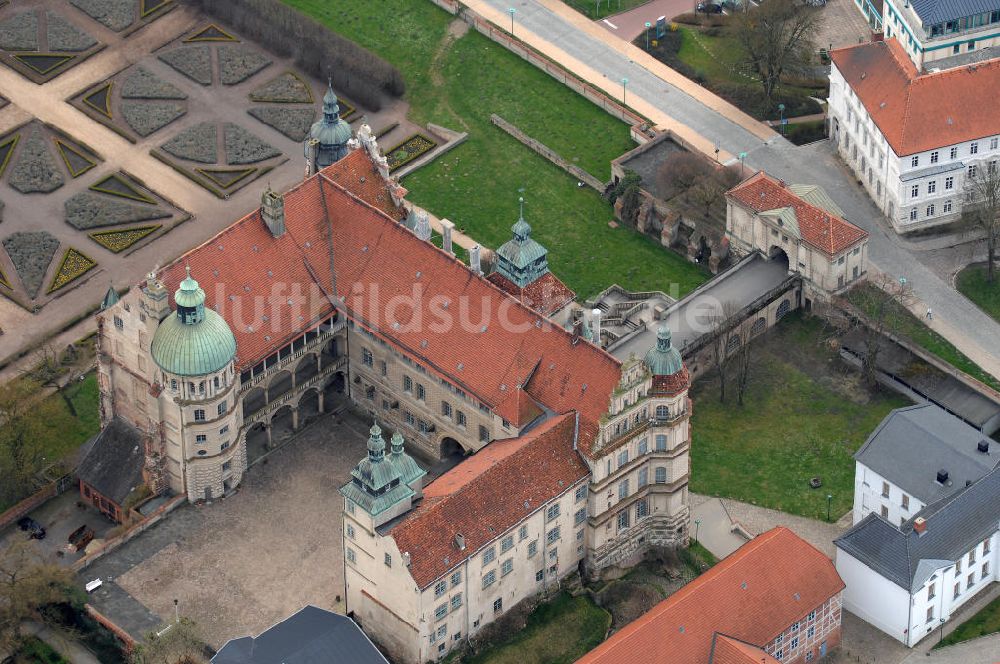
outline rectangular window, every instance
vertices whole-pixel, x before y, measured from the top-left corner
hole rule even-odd
[[[392,562],[391,555],[387,553],[384,556],[384,562],[385,566],[390,567],[392,566]]]
[[[919,164],[919,156],[915,156],[911,157],[911,167],[917,167]]]
[[[932,194],[936,192],[936,180],[934,181],[929,181],[927,184],[927,188],[928,194]]]
[[[655,468],[655,484],[665,484],[667,481],[667,475],[665,467],[660,466]]]
[[[640,488],[645,487],[648,483],[648,468],[644,467],[638,471],[638,487]]]
[[[535,576],[536,582],[540,582],[543,580],[544,576],[544,571],[542,570],[538,570]]]
[[[366,348],[362,348],[362,362],[365,366],[372,367],[373,365],[373,355],[371,351]]]
[[[351,501],[347,500],[346,502],[345,500],[346,507],[346,511],[351,515],[355,514],[355,507],[353,503]]]
[[[222,443],[220,447],[220,450],[225,451],[230,445],[229,441]],[[232,462],[228,462],[226,463],[230,463]]]
[[[560,504],[556,503],[547,507],[546,516],[547,522],[556,518],[560,515]]]
[[[619,531],[626,530],[630,525],[629,515],[629,511],[626,509],[619,513],[617,519],[617,526]]]
[[[976,559],[976,555],[975,550],[973,550],[969,552],[968,557],[968,563],[970,566],[975,563]]]
[[[448,604],[444,603],[436,607],[434,615],[436,620],[440,620],[446,617],[448,610]]]
[[[901,500],[901,508],[905,510],[909,510],[909,496],[903,492]]]
[[[501,543],[501,552],[505,552],[509,550],[513,547],[513,537],[512,535],[504,537]]]
[[[889,510],[887,506],[883,505],[881,507],[881,514],[882,518],[888,520],[889,516]]]
[[[584,530],[580,529],[582,530],[577,531],[576,538],[579,541],[583,539],[584,537]]]
[[[791,641],[790,642],[790,649],[794,650],[794,649],[798,648],[799,644],[799,638],[797,637],[792,637]]]
[[[447,590],[447,582],[443,580],[438,582],[435,586],[434,591],[435,597],[439,597],[443,595]]]
[[[954,160],[955,159],[957,158],[958,154],[958,148],[953,146],[950,150],[950,159]]]
[[[618,488],[618,492],[619,500],[625,499],[629,494],[629,482],[627,479],[620,482]]]
[[[416,388],[417,399],[421,400],[425,400],[426,393],[423,384],[417,384]]]
[[[934,607],[928,607],[926,615],[926,622],[931,622],[934,618]]]
[[[461,571],[455,571],[451,576],[451,586],[454,587],[461,583]]]
[[[953,599],[957,599],[960,596],[961,592],[961,586],[960,581],[959,583],[955,583],[953,589]]]
[[[919,196],[919,185],[912,185],[911,188],[911,198],[915,198]]]
[[[194,411],[194,421],[205,421],[206,417],[205,416],[205,411],[202,409],[198,409]]]
[[[456,422],[459,427],[465,427],[467,422],[465,413],[462,410],[456,411]]]
[[[490,432],[485,426],[481,425],[479,427],[479,442],[489,442],[490,438]]]
[[[648,453],[648,441],[644,438],[639,442],[638,447],[638,455],[644,455]]]
[[[952,201],[950,200],[946,200],[943,204],[943,213],[948,213],[952,212],[953,207],[952,206]]]
[[[355,539],[355,531],[352,525],[351,524],[347,524],[345,529],[347,537],[351,539]]]
[[[496,574],[495,570],[492,570],[482,577],[482,587],[487,588],[495,582],[496,578]]]
[[[451,418],[452,413],[452,409],[450,403],[446,402],[447,401],[442,401],[441,408],[443,416]]]
[[[537,549],[538,541],[534,540],[535,541],[530,542],[528,546],[528,558],[533,557],[537,553]]]
[[[578,525],[582,523],[586,520],[586,515],[587,511],[585,507],[577,511],[574,515],[574,525]]]
[[[560,529],[558,526],[547,532],[546,538],[547,544],[551,544],[557,541],[560,537]]]
[[[939,152],[937,151],[933,151],[930,155],[930,163],[938,163],[939,157]]]
[[[982,564],[981,571],[981,580],[986,580],[989,575],[989,562],[987,561]]]
[[[227,461],[222,464],[222,470],[224,473],[231,470],[232,466],[232,461]]]
[[[356,556],[355,552],[352,548],[348,547],[346,550],[346,557],[348,562],[354,564],[356,561]]]
[[[513,558],[508,558],[501,563],[501,575],[505,576],[510,573],[513,569]]]
[[[988,537],[988,539],[984,540],[982,547],[984,556],[991,552],[991,541]]]
[[[972,142],[970,145],[970,154],[974,155],[978,153],[978,142]],[[972,42],[970,42],[971,46]]]
[[[456,610],[461,607],[462,603],[462,593],[460,592],[452,596],[450,602],[452,611]]]
[[[813,638],[815,633],[815,626],[811,626],[807,628],[807,638]]]
[[[622,450],[618,455],[618,469],[624,466],[628,463],[629,457],[628,450]]]
[[[655,443],[655,447],[656,451],[665,451],[667,448],[667,436],[664,434],[660,434],[656,436]]]
[[[641,499],[636,504],[636,519],[637,521],[647,516],[648,516],[648,503],[646,499]]]
[[[493,605],[493,609],[495,613],[500,613],[503,609],[502,598],[499,598],[494,601]]]
[[[380,372],[382,376],[387,376],[387,365],[386,361],[382,360],[384,361],[380,361]]]
[[[408,411],[404,411],[404,419],[407,425],[413,427],[416,423],[416,419],[414,415]]]
[[[931,583],[928,587],[927,596],[927,600],[929,601],[935,598],[936,594],[936,583]]]
[[[913,221],[917,220],[918,214],[918,212],[916,208],[910,210],[909,214],[909,218],[912,222]]]
[[[447,633],[447,624],[440,626],[437,630],[437,636],[439,640],[444,638]],[[445,647],[443,643],[438,649],[441,650]]]
[[[990,140],[990,150],[996,150],[1000,141],[996,136]],[[1000,11],[994,13],[998,16],[998,21],[1000,21]]]
[[[365,390],[365,397],[369,400],[374,400],[376,391],[374,386],[368,386]]]
[[[585,484],[578,487],[575,492],[575,501],[578,502],[587,498],[588,492],[588,486]]]
[[[808,614],[807,619],[808,621],[812,621],[815,620],[816,616],[817,615],[815,609]]]
[[[196,443],[201,444],[203,444],[207,442],[207,435],[196,435]]]
[[[967,580],[966,588],[969,589],[973,588],[975,575],[974,572],[968,575]]]
[[[411,392],[413,387],[413,383],[412,378],[408,376],[403,376],[403,388],[405,392]]]
[[[483,552],[482,557],[483,564],[484,566],[494,561],[495,559],[495,547],[491,546]]]
[[[927,206],[926,211],[926,216],[929,217],[933,216],[935,212],[935,206],[936,205],[932,204]]]
[[[524,541],[528,536],[528,529],[527,525],[522,525],[519,529],[519,541]]]
[[[978,171],[977,170],[977,166],[974,164],[968,167],[968,176],[970,179],[976,177]]]
[[[882,486],[882,497],[884,497],[888,498],[890,494],[890,486],[888,482],[883,481]]]

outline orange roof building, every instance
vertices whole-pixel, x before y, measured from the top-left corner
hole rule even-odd
[[[727,233],[736,256],[756,251],[786,263],[791,271],[799,272],[814,295],[823,298],[848,287],[867,273],[868,233],[843,218],[843,212],[820,187],[811,185],[789,185],[760,171],[727,192]]]
[[[579,660],[576,664],[631,664],[639,660],[651,664],[757,664],[778,661],[784,664],[798,664],[817,660],[840,642],[841,596],[844,585],[830,559],[786,528],[778,527],[758,536],[618,632]]]
[[[1000,88],[1000,58],[930,73],[921,73],[895,37],[835,50],[831,54],[829,132],[839,152],[878,206],[900,232],[950,222],[960,217],[965,180],[1000,157],[1000,114],[995,112],[994,92]]]

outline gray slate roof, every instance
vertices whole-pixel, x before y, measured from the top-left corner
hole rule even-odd
[[[894,410],[884,419],[855,454],[854,458],[926,505],[950,495],[970,482],[975,482],[1000,464],[1000,443],[990,440],[977,430],[934,404],[921,404]],[[945,469],[950,476],[945,485],[937,483],[937,472]],[[985,455],[977,450],[978,443],[984,439],[989,442],[990,451]]]
[[[1000,0],[911,0],[911,4],[914,10],[921,19],[924,25],[931,25],[958,18],[989,12],[1000,9]]]
[[[389,664],[385,658],[352,620],[342,615],[309,605],[255,637],[244,637],[228,641],[211,660],[212,664]]]
[[[100,493],[121,506],[131,491],[143,482],[142,472],[145,456],[144,447],[140,432],[124,420],[116,417],[99,433],[87,443],[87,448],[77,470],[77,476]]]
[[[976,545],[998,530],[1000,519],[997,508],[1000,497],[1000,469],[995,469],[975,483],[942,500],[927,506],[898,530],[878,515],[871,513],[834,542],[837,548],[851,555],[881,575],[911,593],[919,589],[934,571],[952,564]],[[913,530],[913,522],[918,516],[926,519],[926,530],[922,536]]]

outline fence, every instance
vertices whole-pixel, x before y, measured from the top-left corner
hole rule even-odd
[[[491,114],[491,122],[528,147],[574,177],[583,182],[601,194],[607,185],[577,166],[567,161],[557,153],[540,142],[532,138],[496,114]]]
[[[611,115],[633,126],[642,125],[652,125],[652,122],[616,101],[601,90],[580,80],[557,63],[537,52],[506,31],[495,26],[476,12],[454,0],[432,0],[436,5],[463,20],[480,33],[520,57],[586,98]],[[644,134],[644,130],[637,133]]]

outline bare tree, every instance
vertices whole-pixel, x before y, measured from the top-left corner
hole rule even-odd
[[[864,355],[861,359],[863,380],[873,389],[878,389],[877,379],[879,358],[884,338],[888,334],[896,334],[908,313],[908,307],[913,298],[912,289],[905,281],[898,281],[885,274],[880,274],[871,278],[869,284],[852,291],[849,300],[865,314],[867,321],[860,326],[864,328]]]
[[[734,15],[732,22],[733,34],[742,47],[748,60],[762,87],[768,101],[773,101],[775,92],[783,74],[788,71],[808,63],[815,50],[814,39],[818,29],[818,11],[797,0],[769,0],[754,8]]]
[[[752,326],[743,320],[732,333],[739,346],[732,353],[732,361],[734,366],[737,402],[741,407],[744,403],[745,397],[750,381],[752,353],[750,345],[753,335]]]
[[[739,310],[739,305],[733,301],[726,301],[720,303],[717,309],[710,319],[713,337],[713,362],[719,378],[720,394],[720,402],[725,404],[727,393],[727,382],[733,344],[739,343],[738,333],[733,327],[732,320]]]
[[[725,192],[740,182],[739,170],[732,167],[727,168],[713,169],[708,173],[700,177],[689,191],[690,195],[694,202],[702,207],[707,218],[711,215],[712,208],[724,200]]]
[[[204,642],[195,622],[188,618],[182,617],[176,622],[171,624],[163,632],[147,634],[144,643],[136,647],[131,656],[131,664],[201,664],[206,661]]]
[[[971,165],[972,173],[966,177],[963,216],[970,224],[983,230],[987,247],[987,283],[992,284],[995,278],[995,264],[997,245],[1000,238],[1000,168],[996,159],[988,163],[983,162]]]
[[[712,172],[713,168],[712,164],[702,156],[686,151],[678,151],[667,156],[657,169],[657,184],[666,200],[687,192],[701,180]]]
[[[75,586],[72,572],[67,568],[45,562],[27,540],[18,540],[0,552],[0,651],[7,649],[15,650],[23,638],[22,623],[30,621],[50,622],[43,609],[48,606],[58,604],[70,604],[79,608],[83,601],[79,590]]]

